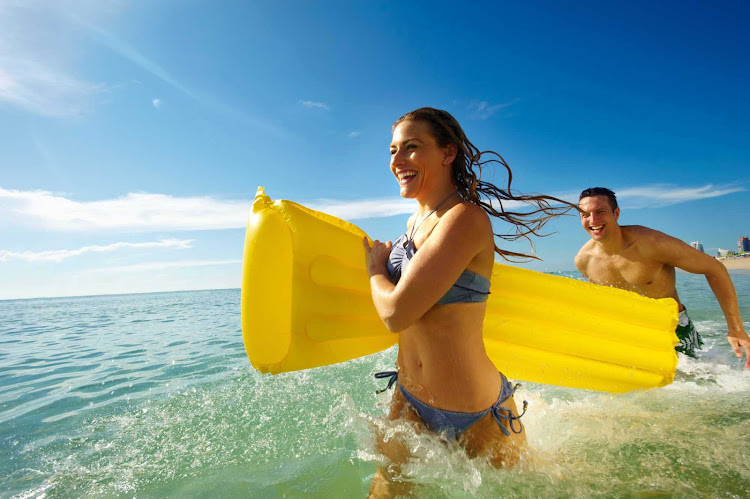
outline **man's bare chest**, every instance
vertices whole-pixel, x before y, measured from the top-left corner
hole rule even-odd
[[[673,273],[661,263],[643,260],[636,255],[624,255],[595,256],[590,260],[588,268],[588,276],[590,280],[598,284],[608,285],[637,292],[646,296],[659,297],[668,295],[674,286]]]

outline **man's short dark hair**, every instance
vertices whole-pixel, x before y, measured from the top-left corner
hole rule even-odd
[[[618,208],[617,200],[614,192],[609,189],[602,187],[592,187],[582,191],[579,197],[579,201],[586,197],[597,196],[606,196],[613,212]]]

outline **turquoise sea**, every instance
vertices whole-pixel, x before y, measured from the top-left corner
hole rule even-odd
[[[393,366],[396,348],[340,365],[274,376],[260,374],[251,368],[242,345],[239,290],[208,291],[1,301],[0,315],[0,497],[365,497],[376,465],[373,427],[382,426],[389,394],[378,395],[372,373]],[[744,372],[726,343],[724,318],[703,277],[679,273],[678,289],[706,343],[699,360],[681,357],[675,382],[665,388],[615,395],[524,383],[517,396],[530,402],[525,422],[531,450],[523,464],[511,470],[496,470],[429,435],[417,434],[405,424],[385,428],[407,440],[418,458],[405,469],[420,497],[750,497],[750,372]],[[732,273],[746,326],[750,330],[750,273]]]

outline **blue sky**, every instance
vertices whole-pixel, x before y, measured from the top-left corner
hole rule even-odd
[[[255,189],[261,184],[272,198],[288,198],[351,220],[375,238],[392,239],[402,232],[413,203],[401,201],[387,165],[391,123],[404,112],[426,105],[450,110],[478,148],[499,151],[513,168],[515,188],[576,199],[581,189],[599,184],[617,191],[622,205],[621,223],[646,225],[687,241],[701,240],[708,252],[735,247],[740,235],[749,235],[750,98],[750,39],[745,24],[750,8],[741,2],[477,2],[464,7],[455,2],[161,1],[87,0],[73,1],[0,0],[0,299],[239,287],[244,229]],[[587,238],[575,216],[550,222],[551,236],[537,241],[536,252],[544,261],[526,265],[537,270],[572,270],[572,258]]]

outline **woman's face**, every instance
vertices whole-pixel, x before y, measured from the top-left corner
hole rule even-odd
[[[393,132],[393,136],[390,148],[391,159],[390,168],[399,183],[401,196],[405,198],[415,198],[419,195],[426,195],[438,188],[442,187],[444,182],[450,182],[450,173],[451,163],[456,154],[451,155],[451,147],[440,147],[431,132],[429,124],[421,121],[403,121],[397,125]]]

